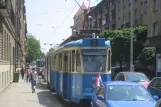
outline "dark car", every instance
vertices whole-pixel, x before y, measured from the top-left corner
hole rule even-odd
[[[148,87],[149,92],[150,91],[152,95],[156,95],[160,97],[158,98],[161,98],[161,77],[157,77],[153,78],[150,82],[150,83]]]

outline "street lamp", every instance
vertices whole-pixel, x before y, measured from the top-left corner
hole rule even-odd
[[[133,72],[134,71],[133,58],[133,0],[131,0],[131,35],[130,48],[130,71]]]
[[[92,16],[88,16],[88,20],[92,21]],[[90,30],[92,26],[92,22],[90,28]],[[88,24],[89,24],[89,23],[88,22]]]

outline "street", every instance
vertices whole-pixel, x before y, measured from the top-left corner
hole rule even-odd
[[[33,107],[80,107],[80,105],[69,103],[71,102],[65,101],[63,100],[54,93],[50,91],[46,88],[46,84],[41,83],[37,84],[37,88],[35,93],[31,93],[31,85],[30,83],[26,83],[22,80],[20,78],[19,83],[13,83],[4,90],[5,91],[0,92],[0,107]]]

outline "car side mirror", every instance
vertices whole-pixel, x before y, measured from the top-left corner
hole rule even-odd
[[[155,95],[153,98],[156,100],[159,100],[159,97]]]
[[[97,99],[102,100],[104,100],[104,97],[102,95],[98,95],[97,98]]]

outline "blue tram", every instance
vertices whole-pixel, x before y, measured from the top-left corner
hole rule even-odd
[[[63,98],[75,103],[79,103],[85,100],[90,100],[92,96],[92,94],[94,90],[93,84],[95,83],[98,72],[100,72],[102,79],[102,81],[111,81],[111,47],[110,42],[108,39],[107,41],[103,38],[85,38],[80,40],[74,41],[67,43],[63,46],[53,52],[52,52],[46,56],[47,75],[47,81],[50,88],[55,90],[57,94],[63,97]]]

